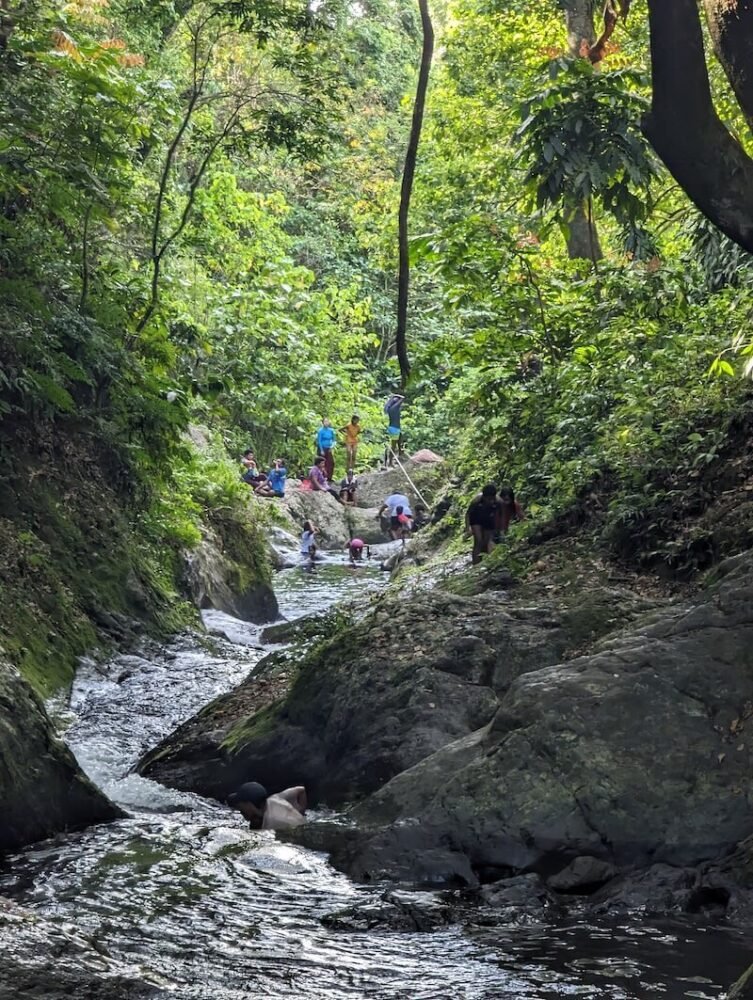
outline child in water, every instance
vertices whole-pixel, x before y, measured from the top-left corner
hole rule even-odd
[[[361,538],[351,538],[345,547],[348,552],[349,558],[349,563],[352,568],[356,568],[358,564],[362,563],[364,550],[366,550],[367,558],[370,558],[370,549]]]
[[[303,530],[301,538],[301,547],[300,549],[304,564],[313,567],[315,562],[317,548],[315,538],[318,529],[308,520],[303,523]]]

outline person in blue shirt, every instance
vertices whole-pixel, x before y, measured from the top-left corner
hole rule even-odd
[[[316,443],[318,451],[324,458],[325,462],[325,474],[330,483],[333,479],[335,465],[333,451],[336,441],[336,433],[328,418],[323,418],[322,425],[316,435]]]
[[[273,466],[268,473],[267,484],[272,496],[284,498],[287,472],[282,459],[278,458],[274,462]]]

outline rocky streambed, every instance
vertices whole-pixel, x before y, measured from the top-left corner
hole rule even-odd
[[[267,659],[263,630],[214,611],[207,612],[210,644],[193,637],[82,667],[61,721],[69,744],[89,775],[128,815],[113,822],[45,841],[7,858],[0,872],[1,997],[47,997],[338,998],[533,998],[580,996],[640,1000],[648,996],[718,998],[749,962],[750,934],[744,921],[746,844],[719,862],[716,857],[745,834],[747,815],[733,789],[744,786],[746,709],[747,563],[728,565],[716,589],[693,608],[651,608],[624,593],[594,590],[568,605],[526,605],[498,592],[465,599],[432,589],[398,597],[367,594],[382,578],[331,565],[315,580],[295,569],[277,575],[276,596],[289,619],[344,597],[355,598],[354,618],[340,611],[312,631],[301,625],[302,648],[295,656],[278,644],[285,630],[270,633],[275,652]],[[285,843],[267,833],[253,833],[219,800],[240,775],[280,784],[305,779],[317,804],[301,842]],[[662,738],[674,796],[663,812],[649,807],[638,838],[626,811],[620,822],[645,853],[628,853],[597,808],[606,779],[645,770],[642,809],[659,777],[648,763]],[[681,713],[688,770],[678,802],[677,731],[657,724],[680,688],[671,709]],[[505,744],[522,729],[531,752],[505,756]],[[665,853],[645,848],[665,834],[673,808],[672,829],[688,833],[668,840]],[[607,753],[629,728],[644,735],[623,752]],[[622,716],[615,706],[620,686],[637,693]],[[662,703],[651,681],[662,663],[668,694]],[[739,759],[723,771],[733,735]],[[705,640],[670,655],[676,641]],[[579,763],[567,781],[557,770]],[[582,699],[596,706],[586,717]]]

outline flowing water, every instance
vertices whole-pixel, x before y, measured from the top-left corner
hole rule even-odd
[[[206,643],[183,637],[167,648],[114,657],[108,664],[82,663],[65,713],[66,737],[86,771],[130,814],[127,819],[36,845],[8,859],[0,874],[0,891],[63,933],[74,930],[109,959],[108,972],[134,975],[163,987],[166,997],[229,1000],[250,996],[299,1000],[477,1000],[585,997],[618,1000],[721,998],[724,987],[748,965],[750,940],[734,932],[681,923],[646,924],[633,921],[599,925],[576,921],[559,925],[489,929],[475,936],[455,927],[430,933],[348,932],[326,929],[319,920],[325,914],[380,894],[379,887],[359,887],[332,869],[321,854],[277,842],[273,833],[248,831],[238,814],[217,803],[167,789],[130,772],[139,755],[214,696],[241,681],[260,659],[259,629],[209,611],[207,628],[226,637]],[[328,565],[311,574],[295,568],[278,574],[277,589],[282,612],[290,619],[347,598],[364,601],[364,592],[382,584],[375,572]],[[23,937],[12,946],[17,965],[44,962]],[[119,1000],[119,988],[115,979],[108,997]]]

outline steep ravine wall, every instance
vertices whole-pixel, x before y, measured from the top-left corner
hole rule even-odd
[[[201,543],[188,553],[174,540],[156,541],[154,527],[143,528],[149,510],[113,454],[86,438],[60,435],[52,445],[24,451],[15,439],[12,459],[0,483],[0,695],[0,852],[64,830],[115,817],[120,813],[83,775],[69,750],[57,739],[41,700],[71,681],[78,656],[95,648],[104,650],[134,643],[142,632],[164,637],[187,625],[199,626],[198,606],[216,606],[259,622],[274,620],[278,609],[268,580],[271,572],[252,508],[245,504],[212,512]],[[192,559],[203,567],[191,572]]]

